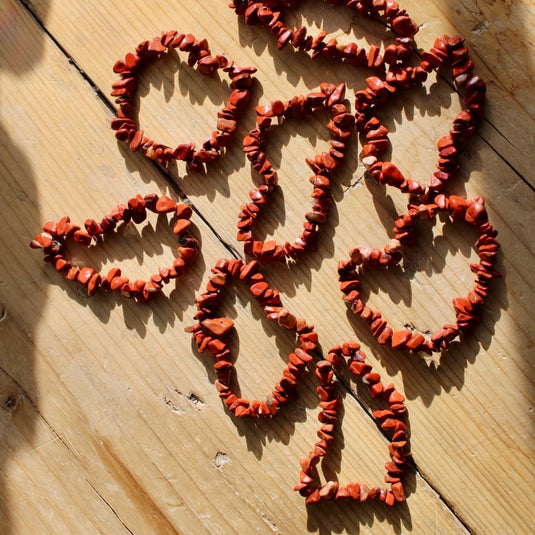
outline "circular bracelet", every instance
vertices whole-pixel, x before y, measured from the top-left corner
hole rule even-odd
[[[320,399],[320,412],[318,416],[321,426],[317,433],[320,440],[314,444],[314,449],[301,461],[300,483],[293,488],[306,498],[306,504],[329,500],[362,502],[375,499],[392,506],[397,502],[403,502],[405,498],[402,477],[412,456],[410,452],[408,427],[403,420],[406,412],[403,395],[397,391],[392,383],[382,383],[379,374],[372,371],[372,366],[365,362],[365,354],[360,350],[360,346],[355,340],[330,349],[326,360],[319,361],[316,366],[316,375],[320,382],[317,389]],[[390,443],[388,447],[391,459],[385,465],[387,473],[384,478],[385,482],[390,484],[390,489],[376,486],[371,488],[362,482],[351,482],[342,487],[337,481],[328,481],[322,486],[319,482],[315,467],[326,454],[335,437],[339,410],[342,402],[341,397],[337,392],[337,384],[333,368],[341,363],[347,363],[350,372],[367,384],[372,397],[389,403],[388,409],[373,411],[374,420],[381,421],[380,427],[391,434]]]
[[[384,70],[385,64],[393,66],[404,65],[413,54],[413,37],[418,31],[418,26],[394,0],[379,2],[347,0],[330,0],[330,3],[347,6],[354,9],[360,16],[370,18],[383,17],[396,35],[396,42],[386,47],[383,57],[379,53],[379,46],[372,45],[368,50],[361,48],[354,42],[344,45],[339,44],[335,37],[325,42],[328,33],[322,30],[315,36],[307,35],[307,29],[303,26],[293,30],[287,27],[282,20],[282,11],[284,7],[297,8],[300,2],[297,0],[260,2],[252,0],[234,0],[228,5],[250,25],[260,24],[277,38],[277,46],[280,51],[288,44],[292,45],[295,49],[309,53],[312,58],[320,56],[332,61],[343,62],[353,66]]]
[[[227,408],[237,417],[271,417],[277,414],[280,408],[296,395],[295,390],[298,380],[305,370],[308,362],[312,360],[311,354],[317,347],[318,335],[305,320],[297,318],[282,306],[278,291],[271,289],[260,272],[258,263],[254,260],[246,264],[240,259],[225,260],[221,258],[212,269],[212,273],[205,292],[196,298],[197,312],[195,319],[199,322],[184,329],[191,333],[200,353],[206,350],[215,358],[214,370],[217,378],[216,387]],[[219,310],[223,289],[233,277],[245,283],[258,303],[262,306],[267,316],[283,328],[296,332],[299,346],[289,356],[288,364],[284,368],[282,377],[265,400],[246,400],[234,392],[231,385],[233,370],[230,347],[226,339],[228,333],[232,330],[234,323],[230,318],[220,316]]]
[[[192,210],[188,204],[177,203],[168,197],[150,194],[143,197],[139,194],[124,204],[120,204],[99,222],[88,218],[84,224],[85,230],[71,222],[69,217],[65,216],[57,222],[49,221],[43,227],[43,232],[37,235],[30,243],[31,248],[42,248],[45,255],[44,260],[54,265],[55,269],[68,280],[77,281],[87,288],[88,295],[92,297],[98,289],[115,291],[126,297],[134,297],[141,302],[145,302],[157,295],[162,289],[163,285],[187,272],[189,264],[194,260],[198,252],[198,241],[189,233]],[[98,244],[105,235],[112,233],[120,222],[127,223],[131,221],[139,224],[147,218],[147,209],[157,214],[172,213],[176,218],[173,227],[173,232],[178,238],[178,254],[171,267],[163,267],[147,281],[139,279],[131,282],[117,267],[112,267],[106,275],[101,274],[91,267],[75,267],[64,256],[66,245],[70,240],[88,248],[94,243]]]
[[[473,74],[474,65],[469,56],[468,50],[459,36],[443,36],[435,41],[434,46],[431,50],[422,54],[422,60],[417,70],[405,71],[406,81],[401,78],[393,79],[390,72],[384,81],[374,75],[366,80],[368,88],[355,93],[356,120],[357,130],[362,137],[363,144],[360,159],[371,177],[379,183],[393,186],[421,201],[426,202],[430,193],[435,194],[444,190],[446,183],[460,168],[459,158],[460,141],[472,137],[476,127],[484,116],[482,104],[486,90],[485,82],[477,75]],[[455,118],[450,132],[439,140],[437,146],[439,155],[437,165],[437,169],[426,186],[414,179],[407,179],[395,165],[388,161],[380,161],[380,155],[389,147],[388,130],[372,112],[380,105],[386,103],[398,87],[409,88],[417,82],[422,82],[433,69],[437,69],[447,64],[451,65],[456,87],[464,92],[463,101],[465,107]]]
[[[274,101],[267,105],[256,107],[258,127],[250,132],[243,140],[243,150],[254,167],[262,176],[265,183],[249,192],[250,201],[240,207],[237,240],[244,242],[244,250],[247,255],[266,263],[273,261],[285,262],[289,258],[294,258],[306,250],[315,248],[318,226],[326,222],[332,200],[329,194],[330,175],[339,165],[345,155],[347,138],[351,135],[354,127],[354,117],[341,102],[344,98],[345,84],[335,85],[322,83],[319,91],[292,98],[286,102]],[[314,174],[309,180],[313,186],[312,196],[313,202],[312,210],[306,213],[302,233],[293,243],[287,242],[283,245],[277,243],[273,240],[264,241],[253,239],[253,225],[262,212],[262,208],[268,203],[271,193],[278,182],[277,172],[265,154],[264,149],[273,118],[302,119],[310,117],[315,110],[328,109],[332,117],[327,125],[331,138],[329,151],[305,159]]]
[[[499,245],[496,239],[497,232],[489,223],[483,197],[467,200],[454,195],[448,197],[439,193],[434,203],[425,205],[410,205],[408,213],[398,218],[394,229],[395,237],[383,250],[358,247],[350,251],[350,260],[339,261],[338,270],[340,285],[345,300],[350,306],[353,313],[365,320],[379,344],[390,344],[393,349],[407,350],[426,353],[439,352],[447,349],[452,340],[465,333],[479,320],[490,282],[494,277],[501,277],[501,273],[494,269],[496,262]],[[457,297],[452,300],[456,315],[456,323],[444,325],[428,338],[422,333],[405,329],[394,331],[382,317],[381,313],[366,306],[361,297],[359,270],[369,266],[380,267],[388,267],[398,264],[402,257],[400,250],[402,245],[411,245],[416,239],[414,224],[420,218],[434,219],[438,211],[447,213],[452,221],[464,221],[475,227],[479,237],[475,245],[480,264],[470,264],[470,270],[476,274],[475,285],[466,297]]]
[[[112,85],[112,96],[116,97],[115,102],[119,105],[118,116],[110,121],[117,139],[128,143],[131,151],[140,151],[149,158],[157,161],[166,166],[171,160],[183,160],[191,169],[199,169],[205,164],[218,158],[223,148],[229,146],[235,135],[239,113],[249,102],[250,96],[251,76],[257,69],[250,66],[237,66],[221,55],[211,56],[206,39],[197,40],[192,34],[181,34],[173,30],[154,37],[149,41],[142,41],[134,51],[127,54],[123,60],[118,60],[113,67],[114,72],[120,75],[120,80]],[[199,73],[210,76],[220,68],[227,73],[230,79],[231,94],[227,103],[217,114],[218,118],[216,128],[198,151],[194,143],[181,143],[174,149],[146,137],[143,130],[137,127],[134,109],[134,104],[137,88],[137,77],[145,65],[151,61],[159,58],[167,49],[177,49],[188,53],[188,65],[192,67],[196,65]]]

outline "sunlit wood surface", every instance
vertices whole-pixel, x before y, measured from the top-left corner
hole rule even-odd
[[[505,277],[493,283],[481,325],[442,355],[439,369],[417,357],[379,347],[362,320],[352,316],[340,296],[335,265],[356,245],[381,247],[389,240],[394,219],[405,210],[406,199],[391,188],[382,188],[366,177],[355,138],[345,162],[333,178],[334,203],[328,224],[321,229],[318,248],[291,265],[264,265],[261,270],[292,312],[316,325],[324,355],[332,346],[356,337],[381,376],[395,383],[407,398],[414,464],[407,477],[407,502],[390,509],[380,503],[326,503],[309,507],[293,488],[299,477],[299,462],[316,440],[318,406],[313,373],[307,374],[299,389],[300,397],[271,421],[238,421],[227,412],[216,391],[210,356],[198,354],[184,328],[193,322],[195,296],[204,291],[211,268],[219,258],[245,257],[235,234],[239,207],[259,180],[241,150],[241,139],[255,124],[254,105],[313,91],[322,82],[347,82],[347,96],[364,87],[369,72],[311,59],[288,48],[280,52],[268,32],[241,22],[224,1],[189,2],[1,0],[0,17],[0,534],[120,533],[149,534],[315,533],[526,534],[535,532],[534,413],[534,266],[535,4],[532,0],[489,2],[474,0],[402,0],[402,5],[421,26],[415,40],[421,50],[430,48],[438,35],[458,33],[465,37],[477,71],[488,84],[485,120],[462,154],[462,169],[447,191],[466,197],[483,195],[502,246],[498,267]],[[164,170],[116,141],[109,124],[113,116],[112,65],[140,42],[170,28],[208,39],[212,51],[257,68],[251,104],[239,124],[237,141],[204,173],[189,171],[180,163]],[[29,244],[45,222],[69,215],[74,222],[101,218],[120,202],[153,192],[188,201],[194,206],[193,231],[201,240],[201,253],[186,276],[167,286],[157,299],[146,305],[102,292],[89,299],[81,286],[64,280]],[[426,332],[455,319],[450,299],[467,293],[473,283],[474,237],[463,225],[437,223],[411,251],[400,270],[370,272],[364,282],[368,299],[397,328],[410,324]],[[151,64],[141,79],[139,119],[148,135],[170,145],[191,141],[200,144],[214,128],[216,114],[229,92],[224,78],[200,76],[176,53]],[[431,77],[424,88],[404,93],[381,112],[392,141],[392,158],[407,175],[426,181],[436,168],[436,145],[461,107],[446,73]],[[280,185],[258,232],[284,242],[297,236],[310,203],[310,173],[303,159],[328,146],[324,115],[305,122],[287,122],[273,131],[268,151],[279,168]],[[234,284],[227,293],[222,312],[236,321],[232,337],[237,373],[244,397],[263,397],[277,380],[295,340],[272,325],[244,288]],[[361,385],[346,381],[342,424],[330,456],[320,467],[321,477],[381,486],[389,444],[370,416],[374,405]],[[74,247],[72,257],[104,271],[117,264],[134,279],[172,261],[175,244],[165,218],[152,218],[140,226],[128,225],[104,246],[90,252]],[[379,23],[357,18],[351,10],[308,0],[287,18],[292,24],[325,29],[340,39],[379,44],[393,37]]]

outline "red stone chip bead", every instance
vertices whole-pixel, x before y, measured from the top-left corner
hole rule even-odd
[[[476,322],[480,321],[482,310],[491,280],[502,275],[494,267],[496,263],[499,245],[496,239],[497,232],[489,223],[483,197],[467,200],[454,195],[447,197],[440,193],[432,204],[420,205],[409,205],[408,213],[398,218],[394,229],[395,237],[383,250],[358,247],[350,251],[350,260],[339,261],[338,270],[340,286],[345,299],[354,314],[361,317],[369,326],[373,335],[381,345],[389,344],[394,349],[407,350],[426,353],[439,352],[447,349],[451,341],[470,330]],[[378,311],[372,309],[363,302],[360,289],[361,270],[370,267],[388,267],[398,264],[402,257],[401,248],[412,244],[416,241],[415,224],[418,219],[434,220],[437,212],[445,212],[452,221],[463,221],[474,227],[479,235],[475,248],[479,258],[479,264],[470,264],[471,271],[476,274],[475,285],[466,297],[457,297],[453,299],[453,306],[456,313],[456,323],[445,325],[430,336],[418,331],[405,329],[394,331]]]
[[[373,45],[367,50],[352,42],[342,45],[334,38],[327,39],[327,32],[322,30],[315,36],[309,35],[305,25],[294,30],[286,26],[283,20],[283,10],[289,8],[297,8],[300,2],[296,0],[285,1],[273,0],[266,1],[244,0],[234,0],[228,5],[250,25],[261,25],[277,39],[277,46],[279,50],[289,45],[300,51],[308,53],[312,58],[322,57],[332,61],[337,61],[358,67],[365,67],[382,71],[386,65],[399,67],[407,62],[414,52],[413,37],[418,31],[418,26],[394,0],[383,1],[351,0],[328,0],[333,4],[346,6],[356,11],[359,16],[373,19],[382,18],[396,35],[395,42],[386,47],[381,57],[379,46]]]
[[[317,346],[318,336],[311,325],[304,320],[296,317],[283,307],[278,292],[272,289],[259,271],[259,264],[254,260],[246,264],[240,259],[220,259],[212,269],[206,291],[195,299],[198,311],[195,317],[197,323],[185,329],[191,333],[200,353],[208,352],[214,359],[214,368],[217,379],[216,387],[228,410],[238,417],[271,417],[277,414],[281,407],[296,396],[295,390],[299,379],[304,372]],[[219,311],[224,288],[233,279],[237,279],[245,283],[258,303],[262,306],[267,316],[281,327],[296,332],[298,344],[295,350],[290,354],[281,378],[265,400],[248,400],[240,397],[232,388],[233,367],[230,347],[227,338],[234,325],[232,320],[222,316]]]
[[[257,70],[254,66],[237,66],[222,55],[212,56],[206,39],[196,39],[192,34],[182,34],[172,29],[139,44],[135,50],[116,62],[113,67],[114,72],[120,75],[120,80],[112,85],[112,95],[119,107],[118,114],[111,122],[111,126],[116,132],[117,139],[127,143],[132,151],[140,151],[149,158],[165,165],[174,160],[184,160],[190,168],[197,169],[219,157],[222,149],[230,145],[234,137],[240,112],[249,102],[250,97],[251,75]],[[172,148],[148,138],[136,123],[134,104],[138,84],[137,77],[148,63],[161,57],[169,49],[177,49],[188,54],[187,64],[194,67],[203,75],[211,75],[221,68],[229,77],[231,91],[228,102],[217,114],[216,128],[198,150],[193,142],[184,142]]]
[[[263,177],[263,184],[249,192],[250,201],[240,207],[237,240],[244,242],[244,250],[246,254],[264,263],[275,261],[285,262],[288,258],[294,258],[307,249],[315,249],[318,229],[327,219],[330,206],[332,201],[329,192],[331,174],[340,164],[345,155],[347,141],[354,128],[354,118],[342,102],[345,91],[345,84],[335,85],[323,83],[318,91],[296,97],[284,102],[278,100],[256,108],[258,126],[244,138],[243,149],[255,170]],[[306,160],[313,173],[309,180],[312,185],[312,209],[306,213],[301,235],[292,243],[278,244],[274,240],[262,241],[254,238],[253,233],[255,222],[269,201],[271,193],[278,183],[277,172],[265,154],[265,148],[273,119],[306,119],[319,109],[328,109],[331,117],[327,127],[331,137],[329,150]]]
[[[435,41],[434,47],[423,53],[420,65],[413,69],[409,68],[395,76],[389,72],[384,80],[376,76],[366,78],[367,89],[355,92],[356,121],[357,129],[361,136],[363,144],[360,159],[371,177],[379,183],[393,186],[421,202],[426,202],[430,193],[435,194],[443,191],[447,182],[460,168],[459,156],[462,148],[461,142],[472,137],[477,126],[484,116],[482,105],[487,86],[480,77],[473,73],[474,65],[470,59],[468,50],[459,36],[443,36]],[[406,89],[425,80],[430,71],[447,66],[451,68],[456,86],[463,94],[463,109],[457,115],[449,132],[438,141],[437,146],[438,154],[437,169],[427,184],[405,177],[392,162],[380,160],[381,156],[389,147],[388,130],[374,113],[380,105],[386,103],[399,88]]]
[[[142,302],[146,302],[161,292],[163,285],[187,272],[189,264],[194,260],[198,252],[198,241],[190,233],[190,219],[193,211],[189,205],[182,203],[177,203],[168,197],[151,194],[144,196],[138,195],[124,204],[120,204],[99,222],[88,218],[84,223],[84,228],[71,222],[68,216],[64,217],[57,222],[47,222],[43,228],[43,232],[37,235],[30,244],[31,248],[42,249],[45,255],[44,261],[51,263],[68,280],[76,281],[86,287],[88,295],[92,296],[98,289],[115,291],[126,297],[133,297]],[[65,256],[65,250],[70,240],[88,248],[102,242],[105,236],[111,234],[120,223],[141,223],[147,218],[147,210],[160,214],[168,213],[174,215],[173,230],[178,239],[178,254],[171,267],[162,267],[146,281],[140,279],[131,281],[118,267],[112,267],[106,275],[99,273],[91,267],[75,267]]]
[[[402,478],[411,458],[409,443],[409,432],[405,420],[406,408],[404,403],[405,397],[390,383],[383,383],[378,373],[374,372],[357,342],[351,341],[330,349],[326,360],[319,361],[316,366],[316,375],[320,383],[317,389],[319,395],[321,412],[317,415],[321,426],[317,433],[319,440],[307,456],[300,460],[300,482],[293,488],[306,498],[307,504],[330,500],[363,502],[369,500],[378,500],[390,506],[405,501],[405,495]],[[322,485],[319,481],[316,466],[328,452],[336,434],[339,413],[342,402],[334,372],[336,367],[346,364],[351,373],[367,384],[372,397],[387,403],[388,408],[373,411],[373,416],[390,438],[388,448],[391,459],[385,464],[386,472],[384,479],[389,487],[374,486],[370,487],[364,482],[354,481],[342,486],[336,481],[328,481]]]

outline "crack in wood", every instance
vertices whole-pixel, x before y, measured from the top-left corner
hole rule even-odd
[[[134,535],[134,533],[122,519],[115,509],[113,507],[98,490],[88,479],[84,477],[84,479],[91,488],[95,493],[102,501],[105,505],[113,514],[117,519],[122,526],[129,534]]]
[[[352,182],[343,190],[342,194],[345,195],[350,191],[358,188],[362,186],[364,182],[368,175],[367,171],[363,173]]]
[[[1,305],[0,319],[0,323],[2,323],[7,317],[8,313],[7,311],[7,307],[3,305]]]

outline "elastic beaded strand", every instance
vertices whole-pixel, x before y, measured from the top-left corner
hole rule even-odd
[[[196,258],[198,251],[198,241],[190,233],[190,220],[193,208],[183,203],[177,203],[168,197],[150,194],[143,197],[139,195],[129,200],[127,204],[120,204],[99,222],[88,218],[84,224],[85,230],[78,225],[73,224],[67,215],[57,222],[50,221],[44,224],[43,231],[31,241],[30,246],[36,249],[42,249],[45,255],[44,260],[54,265],[55,269],[68,280],[76,281],[86,287],[88,295],[92,296],[99,290],[109,290],[120,293],[123,297],[133,297],[143,303],[154,297],[162,290],[163,285],[187,272],[189,264]],[[173,233],[177,236],[179,244],[178,254],[171,267],[162,267],[146,281],[141,279],[131,281],[123,275],[120,268],[112,267],[106,275],[100,274],[92,268],[86,266],[79,268],[71,264],[64,256],[65,248],[68,242],[72,241],[88,248],[94,243],[98,244],[105,235],[112,233],[120,222],[127,223],[131,221],[139,224],[147,218],[147,209],[158,214],[172,213],[176,219],[173,225]]]
[[[149,40],[141,42],[134,51],[127,54],[124,59],[116,62],[113,67],[114,72],[120,75],[121,79],[112,85],[112,95],[119,106],[118,115],[110,122],[118,140],[128,143],[130,150],[141,152],[150,159],[158,161],[161,165],[166,165],[173,160],[183,160],[191,169],[200,169],[203,165],[216,159],[220,156],[222,149],[230,145],[234,137],[240,112],[250,101],[251,74],[257,71],[255,67],[245,66],[236,66],[221,55],[211,56],[206,39],[197,40],[192,34],[180,34],[173,29]],[[227,73],[230,79],[231,94],[227,103],[219,112],[216,128],[206,140],[200,149],[196,149],[195,144],[190,142],[180,144],[174,149],[148,138],[137,125],[134,110],[134,104],[137,88],[137,77],[146,64],[153,60],[157,60],[167,49],[177,49],[188,53],[188,65],[192,67],[196,65],[199,72],[204,75],[211,75],[220,68]]]
[[[420,65],[414,70],[407,69],[403,74],[411,76],[395,78],[391,75],[382,80],[376,76],[367,78],[367,89],[355,92],[356,123],[357,130],[363,139],[363,144],[360,159],[371,177],[379,183],[393,186],[421,202],[432,201],[432,196],[443,191],[448,181],[460,168],[459,156],[461,148],[460,141],[471,138],[477,126],[484,116],[483,103],[486,87],[484,81],[477,75],[473,74],[474,66],[462,39],[458,36],[437,38],[432,49],[423,53]],[[380,155],[389,147],[388,130],[373,113],[379,105],[386,103],[396,92],[399,87],[406,89],[425,80],[429,72],[447,65],[451,67],[456,87],[464,92],[463,99],[464,109],[458,113],[448,134],[442,137],[437,144],[439,156],[436,169],[427,186],[413,179],[407,179],[392,162],[380,161]]]
[[[243,149],[253,167],[263,178],[264,184],[249,192],[250,201],[240,207],[237,239],[244,242],[244,250],[247,255],[266,263],[273,261],[284,262],[299,255],[306,250],[314,250],[319,226],[326,222],[332,200],[329,194],[330,178],[333,171],[337,169],[345,155],[347,142],[354,128],[354,119],[342,102],[345,91],[345,84],[336,85],[321,83],[319,91],[296,97],[284,102],[278,100],[256,108],[258,126],[244,138]],[[274,168],[264,152],[268,134],[274,118],[294,119],[306,119],[319,109],[328,109],[332,118],[327,125],[331,138],[329,150],[306,160],[314,174],[309,180],[313,186],[312,197],[313,203],[312,210],[306,213],[301,235],[292,243],[277,244],[274,240],[263,241],[255,239],[253,235],[254,224],[262,212],[278,182],[277,172]]]
[[[365,362],[365,355],[356,341],[350,341],[340,346],[336,346],[329,351],[326,360],[319,361],[316,366],[316,376],[321,384],[317,387],[321,410],[318,416],[321,426],[317,433],[319,440],[307,456],[300,460],[301,470],[299,483],[293,488],[306,498],[307,504],[330,500],[363,502],[369,500],[378,500],[390,506],[406,500],[403,486],[402,477],[412,456],[409,447],[409,435],[408,428],[404,421],[406,411],[404,396],[397,391],[392,383],[382,383],[379,373],[373,372],[372,366]],[[342,486],[336,481],[327,481],[323,486],[319,483],[315,467],[328,452],[336,434],[336,426],[342,401],[333,369],[343,363],[347,365],[349,371],[367,384],[372,397],[388,403],[388,409],[373,411],[373,418],[381,422],[380,427],[391,435],[390,443],[388,447],[391,459],[385,465],[387,472],[384,478],[385,482],[390,484],[390,488],[376,486],[370,488],[366,483],[354,481]]]
[[[283,2],[279,1],[259,2],[252,0],[234,0],[229,6],[250,25],[260,24],[277,39],[277,47],[280,51],[289,44],[296,49],[310,54],[312,58],[320,57],[349,64],[356,67],[366,67],[384,72],[385,65],[396,66],[403,66],[414,53],[413,38],[418,31],[418,26],[395,1],[381,2],[346,0],[329,0],[333,4],[344,5],[355,10],[359,16],[370,18],[381,16],[396,34],[395,44],[391,44],[386,48],[383,56],[379,55],[379,47],[372,45],[367,51],[353,42],[345,45],[340,45],[335,37],[325,42],[328,33],[322,30],[315,36],[308,35],[307,29],[303,26],[293,30],[286,26],[282,20],[282,11],[284,7],[298,8],[299,2]]]
[[[260,418],[267,418],[275,416],[281,407],[296,396],[296,387],[299,379],[305,371],[307,365],[313,358],[310,353],[316,350],[318,337],[312,326],[302,319],[294,316],[282,305],[278,292],[270,288],[263,276],[258,270],[258,263],[254,260],[245,265],[241,259],[226,260],[221,258],[214,267],[205,292],[195,299],[198,311],[195,317],[197,323],[185,328],[186,332],[191,333],[200,353],[207,352],[215,358],[214,369],[216,376],[216,388],[229,411],[239,418],[249,417]],[[290,354],[281,378],[265,400],[249,400],[242,398],[234,392],[231,385],[234,366],[231,361],[231,351],[226,338],[235,325],[231,318],[221,317],[218,311],[223,290],[233,277],[245,283],[258,303],[262,306],[267,316],[281,327],[295,332],[298,338],[298,347]]]
[[[445,351],[451,342],[461,335],[467,333],[474,324],[481,319],[481,313],[491,280],[501,276],[500,272],[494,269],[497,259],[499,244],[496,239],[497,231],[490,225],[483,198],[479,197],[469,200],[453,195],[449,197],[439,193],[434,203],[425,205],[410,205],[408,213],[398,218],[394,229],[395,237],[383,250],[358,247],[350,251],[350,260],[339,261],[338,272],[340,287],[346,301],[354,314],[361,317],[369,326],[372,334],[381,345],[390,344],[393,349],[429,353]],[[432,221],[439,211],[446,212],[453,221],[463,221],[475,227],[479,235],[475,247],[480,260],[480,264],[471,264],[469,269],[476,274],[475,286],[466,297],[457,297],[453,299],[453,305],[456,315],[456,324],[446,324],[429,337],[420,332],[405,329],[394,331],[380,313],[365,305],[361,296],[359,270],[369,267],[392,267],[401,261],[401,246],[413,244],[416,239],[414,224],[419,218],[427,218]]]

